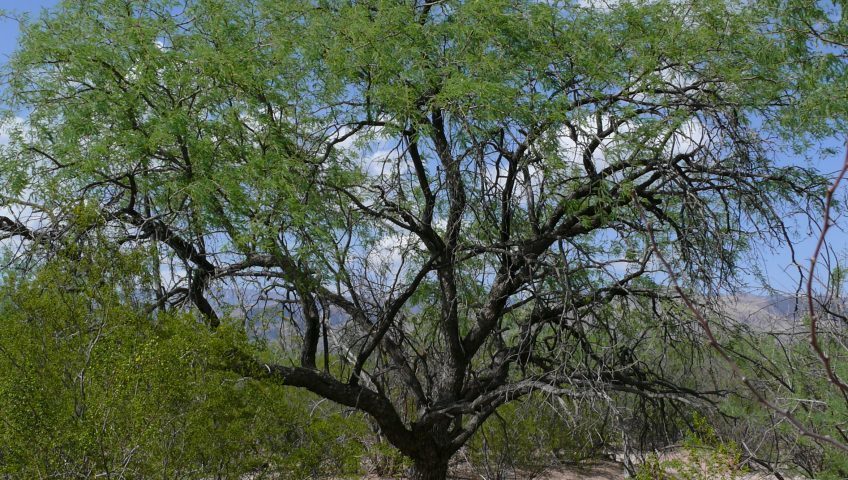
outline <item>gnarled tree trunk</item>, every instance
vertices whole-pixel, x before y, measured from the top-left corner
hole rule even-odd
[[[437,457],[425,459],[414,459],[413,467],[410,476],[411,480],[445,480],[447,477],[449,457]]]

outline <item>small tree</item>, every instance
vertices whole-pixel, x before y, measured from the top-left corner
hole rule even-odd
[[[661,250],[686,287],[706,303],[737,285],[739,260],[756,244],[787,240],[785,218],[815,201],[825,182],[815,171],[778,162],[783,142],[769,123],[798,98],[791,50],[763,25],[768,18],[757,6],[717,0],[622,3],[611,10],[583,7],[574,2],[516,0],[462,1],[85,0],[63,3],[27,26],[20,47],[7,66],[6,106],[27,118],[8,122],[11,133],[0,163],[3,202],[11,211],[0,219],[0,228],[37,260],[57,243],[91,238],[128,248],[151,244],[161,265],[156,291],[147,293],[151,310],[193,305],[214,330],[227,305],[272,316],[271,327],[253,333],[286,347],[275,362],[237,354],[231,367],[260,380],[298,387],[370,414],[386,438],[413,461],[415,479],[444,479],[450,458],[500,405],[535,391],[577,396],[618,390],[669,403],[710,398],[685,379],[704,339],[658,271],[655,252]],[[686,361],[675,360],[676,375],[669,374],[669,356],[679,344],[688,346]]]

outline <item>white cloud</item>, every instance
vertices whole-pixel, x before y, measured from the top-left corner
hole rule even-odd
[[[24,132],[25,130],[25,119],[16,115],[10,119],[0,123],[0,145],[7,145],[9,142],[13,133],[17,131]]]
[[[337,130],[334,135],[330,135],[330,140],[337,140],[346,137],[341,142],[336,144],[336,148],[348,151],[353,150],[358,150],[363,147],[367,147],[370,139],[370,143],[372,148],[382,140],[387,138],[383,135],[384,127],[371,127],[363,129],[351,134],[351,128],[346,126]]]
[[[403,253],[411,249],[417,249],[421,247],[420,241],[413,234],[406,232],[397,232],[384,235],[376,242],[369,252],[366,259],[371,267],[386,267],[396,271],[400,266]]]
[[[576,141],[567,134],[564,134],[559,137],[559,151],[562,160],[579,166],[583,164],[584,153],[593,139],[593,136],[587,132],[582,131],[578,133]],[[608,139],[604,141],[593,151],[591,159],[593,164],[598,171],[608,166],[606,155],[606,150],[609,145],[612,145],[612,137],[608,137]]]
[[[187,279],[187,272],[185,266],[174,259],[165,257],[163,256],[160,261],[160,266],[159,273],[163,288],[166,290],[170,290],[177,287]]]
[[[592,162],[596,171],[600,171],[619,160],[626,158],[633,153],[635,145],[660,147],[664,154],[670,156],[694,152],[698,148],[707,144],[710,140],[708,129],[698,117],[692,117],[678,124],[658,125],[651,128],[651,134],[639,133],[639,119],[622,124],[612,133],[603,138],[592,154]],[[558,137],[559,153],[565,162],[574,164],[578,168],[583,169],[583,156],[586,149],[597,137],[597,127],[589,124],[589,120],[583,119],[575,123],[576,139],[572,138],[571,133],[565,128]],[[606,115],[601,118],[602,128],[609,128],[611,117]]]
[[[396,165],[399,155],[396,149],[381,149],[369,155],[360,152],[352,157],[359,161],[360,165],[368,175],[376,177],[385,177],[390,176]]]
[[[620,0],[576,0],[575,4],[581,7],[604,11],[608,11],[614,8],[620,4]]]
[[[343,152],[348,158],[361,167],[364,172],[373,177],[389,177],[397,167],[399,158],[402,154],[401,143],[399,139],[390,137],[384,134],[385,130],[381,127],[367,128],[351,134],[349,127],[342,127],[331,136],[330,140],[345,138],[334,147]],[[402,169],[405,162],[400,162]]]
[[[31,229],[36,230],[43,227],[49,223],[50,218],[50,213],[37,208],[37,204],[24,200],[20,201],[15,199],[4,197],[0,190],[0,216],[6,217]],[[4,240],[0,240],[0,250],[4,253],[9,252],[22,253],[29,242],[20,237],[12,237]],[[29,192],[24,192],[25,198],[29,196]]]
[[[623,3],[633,3],[640,4],[638,3],[649,4],[647,5],[658,3],[660,0],[643,0],[637,3],[632,0],[575,0],[574,4],[580,7],[602,11],[609,11],[614,9]],[[672,0],[672,3],[682,3],[682,0]]]
[[[675,131],[669,145],[667,146],[668,152],[672,155],[691,153],[699,147],[709,141],[706,128],[700,120],[696,118],[691,118],[679,126]]]

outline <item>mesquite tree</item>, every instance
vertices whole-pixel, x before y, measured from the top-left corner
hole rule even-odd
[[[146,292],[151,309],[194,308],[213,330],[237,307],[248,313],[243,328],[280,347],[273,358],[234,354],[232,368],[259,380],[299,387],[369,414],[387,440],[413,460],[416,478],[445,478],[449,459],[499,406],[535,391],[572,396],[618,391],[668,402],[707,400],[718,392],[702,391],[667,358],[704,342],[696,323],[685,312],[655,257],[659,250],[692,296],[705,304],[738,285],[738,267],[755,245],[790,241],[784,221],[811,208],[826,182],[816,172],[781,161],[787,131],[804,125],[777,123],[801,94],[791,48],[765,24],[769,17],[755,5],[713,0],[622,3],[605,9],[571,1],[473,0],[80,0],[64,2],[29,25],[5,72],[8,143],[2,150],[0,230],[16,250],[15,265],[44,260],[60,243],[105,241],[124,249],[147,248],[160,280],[156,291]]]

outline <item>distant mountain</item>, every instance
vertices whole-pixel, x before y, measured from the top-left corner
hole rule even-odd
[[[783,295],[761,296],[743,293],[725,299],[725,310],[732,318],[757,330],[763,331],[786,332],[793,331],[804,326],[801,320],[806,312],[807,307],[804,298],[791,295]]]
[[[787,294],[764,296],[747,293],[741,293],[723,300],[725,313],[735,320],[756,330],[766,332],[778,332],[785,333],[802,330],[806,327],[802,319],[808,314],[806,297]],[[216,308],[220,311],[227,311],[233,309],[230,314],[235,317],[258,320],[262,317],[272,317],[282,314],[281,298],[270,298],[257,289],[247,288],[237,292],[231,289],[221,289],[215,294]],[[335,311],[331,316],[330,322],[335,325],[343,321],[343,315]]]
[[[783,295],[761,296],[749,294],[740,294],[733,297],[728,297],[725,301],[726,313],[738,321],[748,325],[756,330],[783,333],[788,333],[805,331],[808,327],[804,319],[810,315],[806,295]],[[845,324],[841,318],[825,314],[823,310],[818,316],[822,326],[827,325],[840,329],[844,328]],[[830,300],[829,308],[831,312],[843,313],[848,311],[848,300],[844,299]]]

